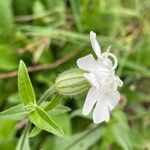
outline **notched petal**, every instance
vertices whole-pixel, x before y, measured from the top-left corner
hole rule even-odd
[[[110,111],[112,111],[114,108],[114,106],[115,108],[118,103],[120,99],[120,95],[118,91],[117,91],[112,94],[106,97],[106,100]]]
[[[110,115],[109,110],[107,104],[107,102],[101,98],[101,100],[99,100],[96,104],[96,106],[93,113],[93,120],[95,124],[102,123],[100,122],[107,121],[105,122],[109,121]]]
[[[96,88],[92,87],[89,91],[86,97],[86,98],[83,108],[83,112],[82,110],[83,115],[88,115],[92,109],[98,99],[98,96],[95,95],[97,95],[97,91]]]
[[[101,57],[101,49],[99,44],[97,40],[96,39],[96,32],[95,34],[92,30],[90,33],[90,37],[91,45],[97,56],[97,57]]]

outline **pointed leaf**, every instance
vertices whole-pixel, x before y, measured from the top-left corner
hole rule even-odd
[[[40,105],[43,109],[44,108],[45,111],[50,111],[56,107],[60,104],[60,98],[59,100],[60,95],[58,98],[58,95],[56,96],[51,100],[53,101],[48,102],[44,102]],[[30,134],[29,133],[29,137],[33,137],[39,134],[39,133],[43,130],[37,127],[34,127]]]
[[[49,116],[55,118],[53,117],[57,118],[59,114],[60,115],[61,115],[71,110],[71,109],[65,106],[61,105],[58,106],[50,111],[48,113]],[[31,137],[33,137],[39,134],[42,130],[37,127],[34,127],[30,134],[28,135]],[[42,105],[44,106],[45,105],[46,107],[47,104]],[[47,103],[46,101],[45,103]]]
[[[6,110],[2,112],[0,112],[0,120],[4,119],[19,120],[26,118],[28,113],[25,109],[23,105],[24,104],[19,104]]]
[[[64,139],[57,138],[55,142],[57,144],[55,144],[53,149],[55,150],[59,150],[61,146],[61,150],[86,150],[88,149],[98,141],[98,140],[102,138],[105,132],[105,128],[98,127],[100,128],[96,128],[92,130],[87,130],[73,135],[68,138],[62,138]]]
[[[34,127],[30,134],[29,133],[29,137],[33,137],[38,135],[38,134],[43,130],[37,127]]]
[[[59,95],[58,95],[54,97],[53,98],[50,102],[43,102],[40,106],[46,111],[50,111],[56,107],[60,104],[61,100]]]
[[[36,103],[35,95],[34,92],[29,76],[25,65],[23,61],[20,61],[18,75],[18,83],[19,93],[22,101],[25,106],[28,105],[35,105]]]
[[[61,129],[48,115],[44,110],[37,106],[36,105],[35,111],[31,112],[29,115],[30,121],[34,124],[39,128],[54,134],[60,136],[64,135],[63,134],[63,131]]]
[[[128,124],[127,119],[124,113],[120,111],[114,111],[113,116],[116,122],[112,125],[111,130],[114,137],[114,138],[118,144],[122,147],[123,150],[129,150],[133,149],[133,143],[131,138],[131,134],[132,135]]]
[[[12,4],[12,0],[7,0],[5,1],[0,1],[0,17],[1,21],[0,22],[0,40],[7,40],[13,37],[14,31],[14,24],[13,17]]]

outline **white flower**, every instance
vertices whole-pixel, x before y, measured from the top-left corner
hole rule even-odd
[[[103,121],[109,121],[110,115],[110,113],[118,103],[120,99],[120,95],[117,89],[123,85],[123,83],[118,76],[115,75],[115,70],[118,64],[117,59],[115,55],[109,52],[110,46],[107,51],[108,52],[101,53],[101,49],[96,39],[96,35],[95,33],[91,31],[90,34],[90,39],[92,47],[96,54],[98,58],[99,59],[95,60],[92,54],[90,54],[77,60],[77,63],[78,67],[84,70],[88,71],[88,73],[85,73],[84,76],[89,82],[92,86],[88,92],[83,108],[83,115],[88,115],[91,111],[94,106],[93,117],[94,124],[95,123],[100,123]],[[112,59],[109,58],[111,57]],[[112,61],[113,58],[113,63]]]

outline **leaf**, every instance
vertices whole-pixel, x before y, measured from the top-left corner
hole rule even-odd
[[[18,64],[17,59],[17,55],[12,49],[10,45],[4,44],[0,44],[0,58],[1,56],[0,63],[0,69],[5,71],[14,70],[17,68]]]
[[[112,126],[111,131],[112,129],[112,133],[117,143],[125,150],[129,150],[133,149],[133,144],[131,140],[131,132],[126,119],[125,115],[120,111],[117,111],[113,113],[114,118],[116,121]]]
[[[71,122],[69,114],[65,113],[61,114],[63,113],[59,114],[55,114],[54,112],[54,115],[50,115],[51,118],[60,126],[64,133],[64,136],[67,137],[71,135]]]
[[[14,137],[17,131],[16,124],[16,122],[11,120],[1,120],[0,118],[0,149],[3,150],[13,150],[16,144],[16,139]]]
[[[58,122],[61,122],[59,121],[58,120],[59,117],[61,121],[62,118],[62,115],[67,112],[70,111],[70,108],[67,107],[62,105],[60,105],[58,106],[50,111],[49,110],[48,115],[54,119],[54,121],[58,121],[57,122],[57,124],[61,124],[59,123]],[[42,130],[37,127],[34,127],[29,136],[32,137],[33,137],[39,134]],[[48,104],[45,104],[42,106],[46,105]],[[46,101],[45,103],[47,103]],[[61,114],[61,118],[60,116]]]
[[[98,127],[100,128],[95,128],[91,130],[89,130],[82,132],[76,134],[66,139],[63,139],[57,138],[55,142],[56,144],[55,143],[54,148],[53,150],[59,150],[61,146],[61,150],[86,150],[88,149],[93,145],[101,138],[102,138],[102,137],[104,133],[104,128],[102,128]]]
[[[6,0],[4,1],[0,1],[0,20],[1,18],[0,25],[0,39],[8,40],[8,38],[11,38],[13,36],[14,30],[13,13],[11,8],[12,0]]]
[[[13,137],[16,132],[16,122],[13,120],[1,120],[0,118],[0,140],[5,139],[3,140],[7,140]]]
[[[61,100],[59,95],[55,96],[54,96],[52,100],[49,102],[45,102],[41,104],[41,107],[46,111],[50,111],[56,107],[60,104]]]
[[[25,65],[23,61],[20,61],[18,75],[18,83],[19,93],[22,101],[25,106],[28,105],[35,105],[36,103],[35,95],[34,92],[29,76]]]
[[[46,131],[52,133],[56,135],[61,136],[63,135],[63,132],[61,128],[52,120],[44,110],[37,106],[36,105],[35,111],[34,111],[29,114],[29,118],[31,122],[37,126],[37,127]]]
[[[133,149],[132,146],[131,140],[129,135],[129,131],[124,128],[119,124],[115,124],[112,128],[112,131],[117,143],[125,150],[129,150]]]
[[[62,115],[67,112],[71,110],[71,109],[65,106],[61,105],[58,106],[52,110],[48,112],[48,115],[54,119],[54,121],[56,121],[58,125],[61,124],[57,122],[59,122],[58,119],[59,117],[61,121],[62,117]],[[29,136],[32,137],[33,137],[39,134],[42,130],[40,128],[40,131],[38,127],[34,127]],[[60,117],[61,114],[61,119]],[[45,103],[47,103],[46,101]]]
[[[54,111],[59,104],[60,104],[60,98],[62,98],[58,95],[55,95],[51,101],[49,102],[44,102],[40,105],[45,111],[49,111],[50,113],[54,108]],[[31,137],[33,137],[39,134],[42,130],[40,128],[36,127],[35,126],[29,135]]]
[[[39,134],[39,133],[43,130],[37,127],[34,127],[30,134],[29,133],[29,137],[33,137]]]
[[[19,120],[26,118],[26,117],[28,113],[25,109],[23,105],[24,104],[19,104],[6,110],[2,112],[0,112],[0,120],[4,119]]]

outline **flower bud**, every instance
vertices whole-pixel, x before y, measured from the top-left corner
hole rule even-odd
[[[85,72],[86,74],[86,72],[80,69],[72,69],[63,73],[58,76],[55,82],[55,87],[57,92],[62,95],[65,96],[74,96],[85,93],[90,87],[89,83],[87,81],[83,75]]]

